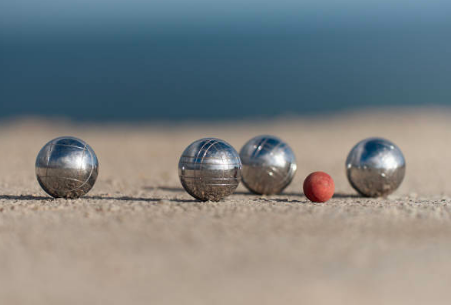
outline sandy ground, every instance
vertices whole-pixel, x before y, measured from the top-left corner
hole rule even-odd
[[[451,182],[451,111],[440,110],[409,110],[373,111],[313,119],[292,118],[263,122],[220,123],[212,125],[123,125],[83,126],[51,120],[26,120],[5,122],[0,125],[1,156],[0,161],[0,304],[449,304],[451,300]],[[182,190],[177,175],[178,158],[185,147],[198,138],[213,136],[226,140],[238,149],[252,136],[267,133],[277,135],[289,142],[298,158],[298,171],[295,179],[283,195],[263,197],[249,194],[241,185],[234,195],[219,203],[198,203]],[[34,163],[37,152],[49,140],[60,135],[74,135],[87,141],[96,151],[100,161],[100,176],[94,189],[83,200],[52,200],[39,188],[34,175]],[[358,197],[347,182],[344,171],[344,161],[351,147],[360,140],[370,136],[381,136],[393,140],[403,151],[407,161],[407,176],[401,188],[387,199],[367,199]],[[336,197],[324,204],[312,204],[302,195],[301,184],[307,173],[317,170],[328,171],[336,182]]]

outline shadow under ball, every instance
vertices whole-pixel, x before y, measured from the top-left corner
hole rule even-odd
[[[374,197],[387,196],[396,190],[402,182],[405,176],[406,164],[404,157],[400,149],[393,143],[385,139],[379,138],[368,138],[360,142],[351,149],[346,161],[346,170],[348,179],[353,188],[362,195],[368,197]]]
[[[229,144],[222,140],[214,138],[206,138],[195,141],[185,149],[180,158],[178,166],[179,177],[182,185],[187,192],[196,199],[203,201],[218,201],[234,192],[238,185],[241,179],[241,162],[238,154],[234,148]]]
[[[74,137],[59,137],[48,142],[39,152],[36,161],[36,174],[38,182],[45,192],[56,198],[78,198],[89,192],[95,184],[98,175],[99,165],[98,160],[92,148],[86,142]]]
[[[242,180],[244,185],[252,192],[258,194],[263,194],[268,195],[281,193],[291,182],[296,172],[297,168],[295,156],[290,147],[280,139],[274,136],[264,135],[251,138],[242,148],[240,152],[240,157],[243,165],[242,174]]]

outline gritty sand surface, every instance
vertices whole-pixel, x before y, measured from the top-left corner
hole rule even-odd
[[[0,304],[360,304],[451,304],[451,262],[451,113],[447,110],[392,110],[350,114],[318,119],[293,118],[262,122],[204,125],[134,125],[83,126],[51,120],[28,120],[5,122],[0,125],[1,154],[0,165]],[[198,138],[212,136],[224,139],[238,149],[251,137],[259,134],[277,134],[291,145],[298,159],[298,171],[295,179],[283,195],[269,196],[250,195],[241,185],[234,195],[221,202],[196,202],[181,189],[177,174],[178,158],[186,146]],[[52,200],[39,188],[34,175],[35,155],[48,140],[61,135],[73,135],[85,140],[95,149],[100,161],[100,176],[94,189],[84,198],[77,200]],[[344,171],[345,158],[351,147],[360,140],[370,136],[381,136],[393,140],[403,151],[407,161],[407,175],[401,188],[387,199],[369,199],[358,197],[347,182]],[[312,204],[302,195],[301,184],[307,173],[320,169],[331,174],[336,184],[336,197],[324,204]]]

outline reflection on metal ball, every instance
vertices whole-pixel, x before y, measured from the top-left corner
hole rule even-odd
[[[283,191],[291,182],[296,172],[297,167],[294,153],[286,143],[274,136],[263,135],[252,138],[244,145],[240,152],[240,157],[243,165],[242,174],[243,184],[252,192],[259,194],[277,194]]]
[[[181,184],[188,193],[195,198],[202,201],[218,201],[234,192],[240,182],[241,176],[241,162],[238,154],[234,148],[229,144],[222,140],[214,138],[206,138],[195,141],[187,147],[180,158],[178,168]]]
[[[406,167],[406,163],[403,155],[400,149],[394,144],[387,140],[379,138],[368,138],[358,143],[350,152],[346,161],[346,168],[348,180],[354,189],[364,196],[371,197],[387,196],[396,190],[400,185],[404,178]]]
[[[36,161],[36,173],[37,179],[41,187],[50,195],[56,198],[77,198],[82,196],[89,192],[94,185],[98,175],[99,165],[98,160],[92,148],[82,140],[74,137],[59,137],[47,143],[39,152]]]

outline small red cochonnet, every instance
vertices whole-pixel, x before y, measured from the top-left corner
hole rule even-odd
[[[318,171],[319,172],[314,172],[307,176],[307,177],[304,181],[303,187],[304,193],[307,198],[313,202],[325,202],[332,198],[335,189],[334,182],[330,175],[324,172]]]

